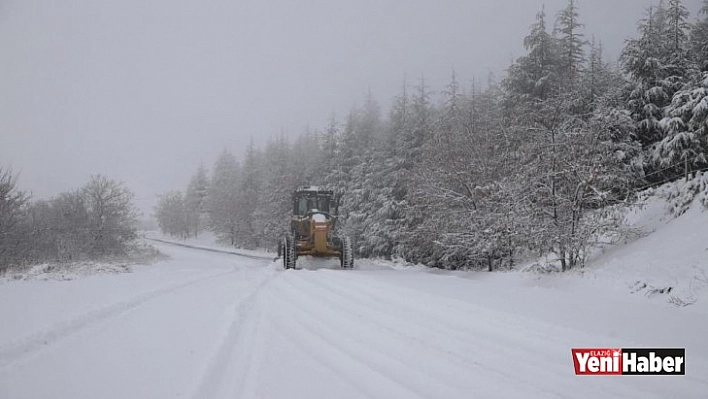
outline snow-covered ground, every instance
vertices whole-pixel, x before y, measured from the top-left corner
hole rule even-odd
[[[626,217],[627,223],[636,228],[642,237],[632,242],[610,248],[592,261],[587,271],[590,277],[597,278],[601,281],[613,281],[639,295],[651,297],[657,302],[669,302],[678,306],[691,304],[704,311],[708,310],[708,200],[708,173],[700,179],[696,179],[688,185],[682,180],[645,192],[640,201],[641,206],[631,208]],[[697,181],[702,183],[702,189],[696,194],[695,185]],[[681,215],[676,217],[677,211]]]
[[[196,237],[190,237],[185,239],[181,239],[169,236],[157,231],[146,231],[141,234],[148,242],[162,242],[173,243],[185,247],[192,247],[237,255],[243,255],[247,257],[271,259],[278,255],[263,249],[257,250],[237,249],[230,245],[219,242],[216,236],[210,232],[202,232]]]
[[[708,386],[708,285],[701,285],[701,277],[708,268],[708,213],[695,206],[677,220],[663,219],[662,203],[657,199],[632,216],[637,226],[654,233],[603,252],[582,272],[546,275],[520,272],[496,273],[441,272],[360,259],[355,270],[339,270],[337,260],[300,259],[301,270],[283,270],[279,262],[265,258],[245,257],[154,242],[171,259],[151,265],[133,266],[130,273],[105,273],[72,280],[37,279],[0,281],[0,398],[393,398],[706,397]],[[574,347],[686,347],[686,376],[575,377],[570,349]],[[693,304],[678,307],[671,295]],[[674,287],[663,294],[651,288]]]

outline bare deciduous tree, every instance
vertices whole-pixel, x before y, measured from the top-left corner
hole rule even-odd
[[[90,181],[82,188],[81,194],[84,198],[87,212],[89,235],[91,242],[90,250],[92,254],[100,255],[119,254],[125,251],[127,243],[132,242],[136,237],[136,211],[132,205],[133,194],[123,184],[99,175],[91,177]]]
[[[23,240],[25,238],[23,229],[21,225],[22,219],[21,211],[28,199],[27,195],[16,188],[16,179],[11,170],[0,168],[0,273],[4,272],[11,264],[22,260],[26,250]]]

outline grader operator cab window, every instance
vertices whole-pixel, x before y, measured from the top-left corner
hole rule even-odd
[[[312,195],[313,196],[303,196],[299,197],[296,201],[295,208],[295,213],[300,216],[304,215],[308,212],[314,209],[320,211],[329,213],[330,209],[329,203],[330,201],[329,197]]]

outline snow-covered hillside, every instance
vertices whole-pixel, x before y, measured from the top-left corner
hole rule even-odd
[[[640,197],[639,205],[631,208],[626,216],[626,222],[637,230],[640,238],[608,249],[592,261],[587,271],[590,277],[616,282],[619,288],[630,287],[630,292],[650,298],[656,302],[669,302],[676,306],[687,306],[693,304],[700,309],[708,309],[708,173],[688,182],[682,180],[645,191]]]
[[[708,286],[702,279],[708,267],[708,212],[695,204],[677,219],[666,215],[667,202],[655,195],[627,217],[646,233],[643,237],[606,250],[581,271],[560,274],[461,272],[435,271],[417,267],[401,267],[383,262],[359,260],[355,271],[339,270],[336,260],[300,259],[302,270],[283,270],[279,263],[266,258],[246,257],[211,251],[154,243],[170,259],[151,265],[134,265],[130,273],[106,273],[65,281],[35,277],[0,280],[0,398],[297,398],[624,397],[704,397],[708,389],[708,341],[704,338],[708,325]],[[686,347],[686,375],[653,377],[575,377],[570,349],[576,347]]]

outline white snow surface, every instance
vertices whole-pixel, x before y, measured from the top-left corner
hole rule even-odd
[[[634,214],[635,222],[653,233],[600,254],[583,272],[544,275],[533,273],[444,272],[377,261],[357,260],[355,270],[339,270],[337,260],[299,258],[299,270],[283,270],[280,262],[158,243],[153,244],[172,259],[150,265],[133,265],[130,273],[103,273],[66,281],[58,279],[0,280],[0,398],[555,398],[628,398],[705,397],[708,390],[708,285],[701,288],[695,277],[706,270],[708,254],[708,213],[695,206],[678,219],[660,220],[659,201]],[[686,347],[686,376],[599,377],[573,375],[572,347]],[[670,303],[671,293],[652,293],[635,285],[638,280],[652,287],[672,286],[684,300],[691,294],[694,304],[682,307]]]
[[[180,239],[163,234],[157,231],[146,231],[141,234],[149,243],[160,242],[174,243],[181,246],[198,248],[237,255],[243,255],[249,257],[271,259],[277,255],[265,249],[261,249],[253,250],[237,248],[219,241],[215,235],[209,232],[202,232],[196,237],[191,237],[184,239]]]

